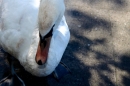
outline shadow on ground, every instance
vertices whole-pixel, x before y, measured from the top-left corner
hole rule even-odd
[[[107,3],[115,5],[113,6],[116,7],[120,7],[118,8],[122,7],[125,7],[127,4],[126,0],[102,0],[105,1]],[[99,4],[103,1],[101,0],[81,0],[84,2],[91,4]]]
[[[68,10],[67,13],[67,15],[73,19],[79,19],[76,21],[71,21],[74,23],[69,24],[71,35],[71,39],[65,52],[62,60],[63,60],[64,63],[66,63],[73,73],[72,75],[69,75],[63,78],[60,82],[56,82],[52,80],[50,80],[51,86],[94,86],[117,86],[117,82],[119,86],[120,83],[122,83],[117,81],[116,73],[116,69],[121,69],[119,70],[124,71],[130,73],[130,66],[129,68],[130,62],[130,58],[129,54],[127,57],[125,54],[121,56],[119,56],[119,62],[116,61],[116,51],[113,51],[113,45],[109,44],[112,46],[106,46],[108,41],[109,42],[113,40],[109,39],[112,38],[112,32],[111,30],[112,26],[112,22],[109,21],[104,19],[98,18],[95,19],[95,17],[91,15],[85,14],[77,10]],[[111,35],[109,35],[108,36],[110,37],[98,37],[95,39],[91,39],[86,36],[84,36],[84,32],[89,33],[91,33],[96,28],[100,28],[105,32]],[[121,78],[123,82],[123,86],[128,86],[130,85],[129,83],[130,79],[128,76],[122,75]],[[101,46],[99,45],[103,45],[103,47],[102,51],[99,51],[95,49],[93,49],[93,46]],[[116,3],[123,4],[120,0],[115,0]],[[89,53],[95,54],[94,55],[94,57],[89,57]],[[105,52],[104,54],[104,50],[107,48],[107,49],[112,52]],[[95,62],[92,60],[96,60]],[[77,26],[80,25],[80,27]],[[108,54],[111,53],[111,55]]]

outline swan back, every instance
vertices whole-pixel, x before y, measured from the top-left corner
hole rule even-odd
[[[32,36],[34,32],[38,34],[38,27],[37,23],[38,19],[38,13],[40,1],[36,3],[36,0],[21,0],[2,0],[1,2],[2,4],[0,8],[1,12],[1,17],[0,15],[1,20],[0,25],[0,44],[4,49],[6,51],[12,55],[18,58],[20,57],[20,58],[25,57],[26,54],[29,49],[29,45],[30,47],[32,38],[36,38]],[[37,4],[34,4],[35,3]],[[29,40],[31,41],[28,41]]]

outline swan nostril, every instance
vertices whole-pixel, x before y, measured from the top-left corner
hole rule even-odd
[[[38,63],[38,65],[42,65],[42,61],[40,60],[36,63]]]

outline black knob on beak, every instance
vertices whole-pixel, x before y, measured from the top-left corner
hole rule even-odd
[[[46,40],[45,39],[49,37],[52,37],[53,27],[54,29],[55,24],[54,24],[48,34],[46,34],[43,38],[39,32],[40,42],[40,46],[43,42],[45,48],[46,44]]]

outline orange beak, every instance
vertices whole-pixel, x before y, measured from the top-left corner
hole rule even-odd
[[[40,65],[44,64],[47,60],[49,49],[50,45],[51,37],[49,37],[45,39],[46,43],[46,44],[39,42],[38,49],[37,48],[36,58],[35,58],[37,63]]]

